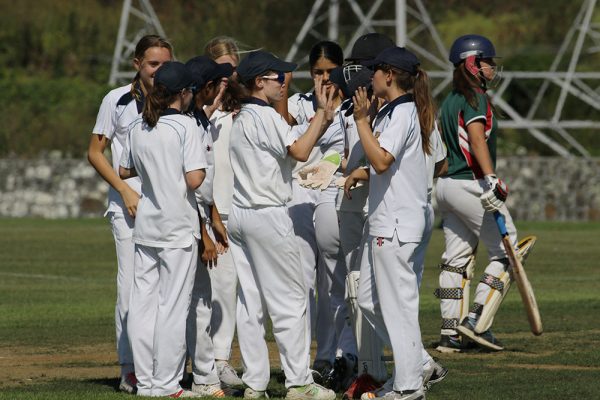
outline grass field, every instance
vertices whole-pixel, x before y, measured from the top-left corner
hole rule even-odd
[[[118,369],[114,347],[115,256],[111,232],[105,220],[56,220],[0,219],[0,399],[114,399],[131,397],[116,392]],[[536,292],[546,332],[540,337],[531,336],[516,287],[509,293],[496,318],[494,331],[508,349],[500,353],[471,353],[456,355],[433,354],[450,370],[448,377],[428,393],[427,399],[599,399],[600,354],[600,224],[550,223],[522,223],[518,225],[520,237],[535,233],[539,240],[525,267]],[[428,254],[421,298],[421,326],[425,345],[430,348],[437,339],[439,330],[439,305],[432,293],[437,284],[437,265],[442,249],[442,232],[436,229]],[[285,389],[273,380],[270,390],[273,398],[284,395]],[[480,276],[484,260],[481,256],[475,276]],[[239,353],[235,350],[234,365],[240,366]]]

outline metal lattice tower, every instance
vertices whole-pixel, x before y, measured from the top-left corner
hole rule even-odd
[[[154,33],[166,38],[165,33],[151,5],[149,0],[124,0],[118,33],[114,52],[109,80],[109,84],[112,85],[126,81],[130,81],[135,75],[131,65],[131,60],[134,53],[136,44],[143,36]],[[137,7],[134,7],[132,3],[136,3]],[[132,18],[130,22],[130,15]]]
[[[505,117],[498,122],[500,127],[525,130],[559,155],[569,158],[574,156],[573,151],[584,157],[589,157],[589,153],[571,134],[572,130],[598,128],[600,124],[600,72],[579,72],[576,68],[582,55],[600,51],[600,24],[593,22],[594,13],[599,12],[596,0],[583,0],[581,8],[568,32],[552,64],[547,71],[504,71],[502,84],[490,93],[496,106],[501,110]],[[306,20],[285,59],[298,63],[301,69],[294,74],[296,78],[310,78],[309,72],[305,69],[308,57],[299,53],[302,45],[310,35],[312,42],[326,39],[337,41],[339,34],[339,15],[341,4],[350,8],[357,19],[356,28],[352,37],[345,46],[345,54],[349,54],[351,46],[358,37],[368,32],[373,32],[382,27],[394,28],[397,45],[408,47],[428,63],[428,74],[432,79],[434,96],[441,94],[452,81],[452,66],[447,60],[447,51],[432,21],[422,0],[374,0],[366,11],[354,0],[316,0]],[[518,85],[520,89],[531,86],[533,80],[539,84],[537,92],[531,93],[531,101],[528,111],[517,110],[503,98],[509,85]],[[586,119],[566,119],[563,112],[566,101],[579,103],[591,111]],[[385,2],[386,10],[394,9],[393,19],[374,19]],[[328,23],[326,34],[321,33],[325,19]],[[550,95],[557,90],[559,95]],[[550,131],[557,135],[549,135]]]

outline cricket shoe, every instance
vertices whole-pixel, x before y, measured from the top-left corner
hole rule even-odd
[[[426,393],[434,384],[441,382],[445,378],[448,373],[448,369],[439,364],[435,359],[431,359],[429,363],[424,367],[423,378],[423,389]]]
[[[269,397],[266,391],[257,391],[252,389],[248,387],[248,388],[245,389],[243,396],[244,399],[268,399]]]
[[[363,393],[375,391],[381,384],[374,377],[369,374],[365,372],[357,377],[343,394],[343,400],[355,400],[360,399]]]
[[[463,351],[463,345],[459,335],[441,335],[441,337],[436,350],[442,353],[455,353]]]
[[[285,399],[288,400],[335,400],[336,396],[335,392],[320,385],[316,383],[312,383],[303,386],[291,387],[288,390]]]
[[[222,398],[226,396],[224,391],[221,387],[220,383],[212,384],[198,384],[192,383],[192,392],[201,396],[201,397],[205,397]]]
[[[345,391],[352,383],[356,377],[357,365],[357,357],[349,352],[339,357],[337,357],[334,362],[333,367],[328,375],[324,378],[324,386],[328,387],[336,392]]]
[[[217,372],[220,381],[221,381],[222,385],[230,387],[233,386],[239,386],[244,385],[242,381],[238,376],[235,370],[228,362],[223,360],[220,360],[215,363],[216,364]]]
[[[364,392],[360,397],[361,400],[371,400],[377,398],[381,398],[390,393],[394,393],[393,386],[393,377],[389,379],[384,383],[374,390]]]
[[[168,396],[170,398],[197,398],[202,397],[201,395],[197,394],[192,391],[181,389],[176,392]]]
[[[463,335],[474,341],[483,347],[495,351],[500,351],[504,349],[504,347],[498,339],[497,340],[490,330],[488,330],[479,334],[475,332],[475,326],[476,322],[472,317],[468,317],[463,320],[463,322],[458,326],[457,330]]]
[[[332,364],[327,360],[315,360],[313,364],[312,373],[314,381],[320,384],[324,383],[326,378],[331,372],[332,368]]]
[[[119,391],[130,394],[136,394],[137,390],[137,379],[134,372],[130,372],[121,376],[121,378],[119,386]]]
[[[425,400],[425,392],[421,389],[416,390],[394,391],[385,393],[382,397],[377,398],[388,400]]]

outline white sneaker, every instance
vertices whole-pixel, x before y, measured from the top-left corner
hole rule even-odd
[[[432,385],[442,381],[448,373],[448,369],[444,367],[433,359],[431,359],[423,369],[423,388],[425,392],[430,389]]]
[[[221,387],[220,383],[212,384],[198,384],[192,383],[192,391],[196,394],[200,395],[200,397],[206,397],[221,398],[225,397],[225,394]]]
[[[248,387],[248,388],[245,389],[244,394],[244,399],[259,399],[264,398],[268,399],[269,397],[266,391],[257,391],[252,389]]]
[[[375,391],[365,392],[361,395],[361,400],[369,400],[386,396],[386,395],[394,392],[393,387],[393,377],[386,381],[383,385],[376,390]]]
[[[168,396],[168,397],[173,398],[197,398],[202,397],[202,396],[188,390],[180,389],[180,390]]]
[[[383,397],[377,397],[387,400],[425,400],[425,395],[422,389],[411,391],[402,391],[400,392],[394,391],[386,393]]]
[[[243,385],[242,380],[238,377],[237,373],[233,367],[226,361],[219,360],[214,364],[216,364],[218,376],[222,384],[229,386],[238,386]]]
[[[132,372],[126,374],[121,376],[121,378],[119,386],[119,391],[130,394],[136,394],[137,390],[137,380],[135,374]]]
[[[285,399],[290,400],[335,400],[336,396],[335,392],[320,385],[315,383],[311,383],[303,386],[291,387],[288,390]]]

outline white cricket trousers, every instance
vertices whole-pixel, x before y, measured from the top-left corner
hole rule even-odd
[[[191,298],[191,302],[186,324],[186,334],[187,354],[192,358],[192,367],[193,379],[195,384],[214,384],[219,382],[215,364],[215,358],[213,348],[213,343],[209,331],[211,323],[211,299],[212,295],[210,278],[207,265],[203,263],[199,253],[197,259],[197,266],[195,274]]]
[[[356,355],[356,346],[354,336],[349,322],[347,306],[345,300],[345,283],[347,272],[344,256],[340,244],[340,234],[338,216],[335,206],[335,201],[318,203],[315,210],[315,229],[317,245],[319,250],[319,265],[317,271],[317,306],[316,337],[317,345],[316,360],[327,360],[333,363],[335,357],[339,357],[345,353],[350,353]],[[334,190],[337,194],[337,187],[326,190]],[[344,329],[347,325],[349,329]]]
[[[421,241],[415,250],[414,261],[414,266],[413,268],[417,277],[418,286],[420,288],[425,265],[425,255],[433,232],[434,216],[435,216],[433,207],[430,201],[428,203],[425,215],[426,219],[426,227]],[[423,363],[424,367],[434,361],[430,354],[425,349],[421,341]]]
[[[212,288],[212,313],[210,331],[210,335],[213,341],[215,359],[220,360],[229,360],[231,355],[231,347],[235,332],[236,318],[237,286],[238,280],[233,261],[232,250],[226,252],[218,256],[217,267],[209,270],[210,279]],[[222,223],[227,227],[228,215],[221,214]]]
[[[115,316],[116,338],[118,359],[121,366],[121,375],[134,372],[133,359],[127,325],[127,320],[129,312],[129,304],[134,271],[134,263],[135,245],[132,239],[134,224],[134,219],[126,214],[114,212],[108,214],[110,221],[115,244],[117,259],[117,299],[115,309]]]
[[[319,195],[319,191],[305,188],[300,186],[295,178],[292,181],[292,200],[287,204],[288,208],[289,216],[293,222],[293,229],[298,242],[301,262],[309,300],[308,318],[309,324],[308,339],[311,340],[311,333],[314,333],[316,325],[316,310],[315,289],[317,269],[318,252],[314,222],[314,214]]]
[[[366,320],[358,306],[354,306],[357,312],[351,312],[350,315],[353,331],[351,332],[354,339],[356,348],[355,353],[358,357],[358,374],[368,373],[379,381],[385,381],[387,377],[387,371],[384,363],[381,359],[383,352],[383,343],[372,327]],[[347,272],[360,271],[362,257],[368,237],[368,224],[366,212],[339,211],[340,229],[340,243],[346,262]],[[348,300],[352,302],[357,302],[353,299]]]
[[[486,274],[498,277],[506,270],[506,264],[500,261],[507,258],[493,214],[485,211],[480,202],[480,196],[483,192],[484,180],[463,180],[448,178],[441,178],[437,180],[436,193],[437,202],[442,216],[445,241],[445,250],[442,256],[442,263],[454,267],[460,267],[464,266],[477,247],[479,240],[483,242],[488,252],[489,263],[485,270]],[[442,319],[458,319],[460,315],[460,300],[448,299],[440,299]],[[441,270],[440,279],[440,287],[460,287],[461,275]],[[514,247],[517,243],[517,232],[508,210],[504,204],[500,211],[505,217],[507,230]],[[486,284],[480,282],[476,289],[474,302],[481,305],[485,304],[491,288]],[[457,334],[454,329],[442,329],[442,334]]]
[[[358,303],[366,318],[384,342],[391,346],[394,359],[394,390],[399,391],[420,389],[422,385],[423,362],[422,345],[418,316],[419,310],[419,298],[418,275],[415,271],[414,256],[418,243],[410,243],[400,242],[395,232],[393,238],[382,238],[369,235],[366,248],[362,257],[358,295]]]
[[[198,241],[194,239],[193,244],[186,248],[157,248],[136,244],[135,249],[135,264],[134,279],[130,303],[130,313],[128,324],[132,346],[138,390],[137,394],[143,396],[165,396],[177,392],[180,388],[179,382],[183,377],[186,349],[186,318],[188,314],[198,255]]]
[[[267,207],[259,209],[248,209],[232,206],[229,217],[229,236],[234,245],[231,249],[239,281],[237,313],[237,330],[244,371],[242,379],[252,390],[262,391],[266,390],[270,377],[270,370],[268,350],[264,337],[267,317],[271,319],[273,332],[280,354],[281,365],[286,377],[286,387],[309,384],[313,381],[309,369],[310,342],[308,340],[307,293],[297,240],[294,233],[293,226],[286,207]]]

